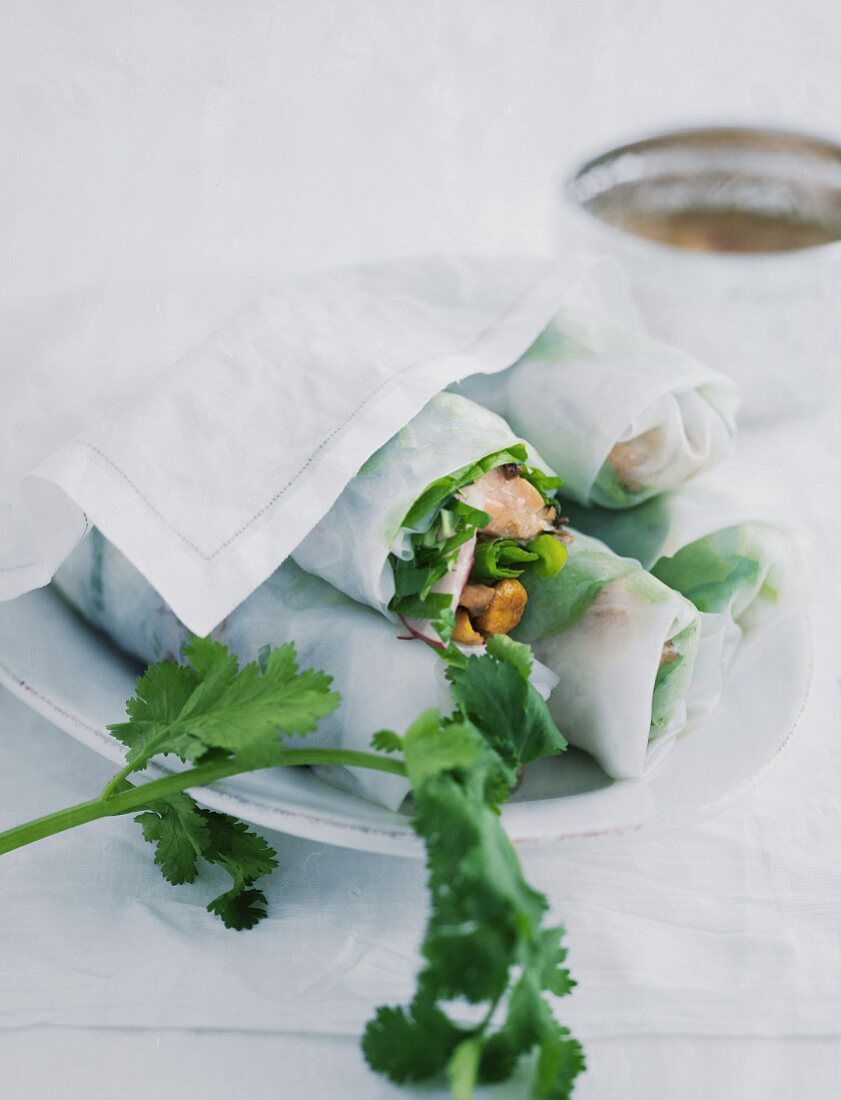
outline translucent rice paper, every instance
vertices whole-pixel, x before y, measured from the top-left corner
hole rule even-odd
[[[620,510],[679,485],[720,461],[730,451],[735,430],[736,389],[730,380],[675,349],[654,341],[638,328],[618,327],[605,319],[562,310],[519,362],[499,375],[475,375],[454,388],[504,416],[514,430],[530,440],[564,480],[563,496]]]
[[[412,506],[431,483],[521,441],[501,417],[459,395],[444,392],[431,400],[422,411],[368,460],[356,476],[349,482],[330,511],[291,555],[299,566],[325,579],[351,597],[393,617],[387,607],[394,593],[393,573],[387,557],[393,549],[401,556],[409,552],[407,535],[401,524]],[[544,466],[537,456],[529,454],[532,462]]]
[[[621,512],[597,508],[568,507],[573,524],[603,541],[619,554],[636,559],[662,581],[688,597],[705,613],[724,614],[744,629],[759,624],[801,587],[802,575],[803,536],[791,523],[779,523],[722,486],[723,474],[708,483],[701,482]]]
[[[699,709],[714,706],[705,677],[693,679],[702,619],[692,604],[645,572],[638,563],[620,557],[596,540],[575,532],[567,564],[552,580],[526,579],[530,602],[514,637],[531,644],[537,657],[560,678],[549,700],[550,710],[572,745],[588,751],[613,778],[643,777],[686,726],[690,693],[696,694]]]
[[[213,637],[230,647],[242,661],[253,661],[261,647],[294,641],[301,666],[327,670],[343,699],[339,709],[320,723],[318,730],[304,738],[290,738],[291,743],[370,751],[372,734],[383,727],[402,732],[425,710],[434,707],[448,714],[454,705],[444,676],[445,664],[423,643],[398,641],[393,626],[372,611],[354,603],[322,581],[306,573],[289,560],[213,631]],[[155,590],[115,547],[94,529],[58,570],[54,582],[65,597],[85,616],[127,651],[146,663],[178,656],[189,632]],[[363,769],[331,767],[315,769],[324,780],[395,811],[403,801],[410,785],[401,777]]]
[[[726,614],[699,612],[701,627],[692,681],[686,700],[687,715],[692,724],[702,722],[718,705],[726,678],[743,638],[743,629]]]
[[[689,598],[700,610],[702,626],[693,684],[686,702],[691,719],[703,719],[717,702],[745,632],[757,629],[802,588],[803,535],[789,524],[776,523],[723,487],[728,475],[722,470],[712,477],[712,484],[701,482],[623,511],[569,505],[570,518],[577,527],[605,541],[616,553],[637,559],[661,581]]]

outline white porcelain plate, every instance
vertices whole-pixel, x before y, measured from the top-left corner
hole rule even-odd
[[[744,645],[732,671],[720,707],[704,725],[685,734],[645,780],[612,782],[587,755],[571,750],[559,758],[532,764],[511,802],[503,810],[507,831],[516,844],[566,842],[613,836],[712,813],[757,776],[790,739],[805,701],[811,678],[811,655],[806,612],[794,608]],[[46,588],[0,606],[0,682],[61,729],[115,763],[122,761],[122,749],[106,732],[106,724],[120,720],[140,668],[82,620],[53,592]],[[417,856],[423,854],[406,813],[393,813],[326,784],[305,768],[263,771],[191,792],[204,804],[262,826],[329,843],[390,854]]]

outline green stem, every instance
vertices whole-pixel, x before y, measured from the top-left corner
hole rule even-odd
[[[124,786],[129,775],[137,771],[142,771],[149,759],[145,758],[142,760],[138,759],[130,764],[127,764],[110,779],[103,789],[99,797],[102,800],[108,800]]]
[[[134,787],[127,784],[125,777],[118,780],[119,792],[106,797],[105,792],[97,798],[67,808],[0,833],[0,855],[93,820],[130,813],[141,809],[156,800],[184,790],[208,785],[219,780],[255,770],[234,762],[224,761],[200,766]],[[323,748],[280,750],[270,766],[336,765],[362,767],[402,776],[406,774],[403,762],[380,755],[358,751]]]
[[[147,744],[143,753],[122,767],[107,783],[100,795],[101,799],[109,799],[120,790],[130,774],[143,770],[147,764],[171,735],[173,726],[168,726]]]

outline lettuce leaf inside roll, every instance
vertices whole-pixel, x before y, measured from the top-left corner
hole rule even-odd
[[[623,512],[569,505],[566,509],[573,525],[606,542],[616,552],[636,559],[665,584],[687,597],[701,612],[723,614],[744,625],[761,617],[796,581],[798,552],[794,535],[781,524],[750,518],[748,511],[715,492],[706,493],[700,485],[697,490],[657,498]],[[740,513],[749,517],[735,522]]]

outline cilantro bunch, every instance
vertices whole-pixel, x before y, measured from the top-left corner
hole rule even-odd
[[[550,505],[561,480],[527,464],[527,450],[524,444],[514,444],[505,451],[497,452],[434,482],[421,494],[404,519],[402,528],[413,533],[409,541],[411,552],[408,558],[389,555],[396,589],[388,607],[403,618],[428,619],[445,646],[449,644],[455,623],[451,595],[431,592],[436,583],[454,567],[460,548],[490,521],[488,514],[457,499],[458,490],[474,482],[494,468],[510,464],[518,466],[521,473],[538,491],[546,504]],[[564,546],[551,536],[540,536],[525,549],[513,540],[500,538],[483,540],[478,546],[474,572],[476,580],[490,582],[498,579],[519,577],[525,568],[533,563],[549,577],[563,566],[566,556]]]
[[[469,721],[428,712],[411,727],[401,742],[414,797],[414,828],[426,846],[432,909],[421,949],[425,964],[418,977],[416,993],[408,1008],[380,1007],[363,1036],[363,1051],[371,1067],[399,1083],[422,1081],[445,1073],[457,1100],[470,1098],[477,1083],[507,1080],[522,1056],[536,1049],[532,1096],[546,1100],[559,1100],[570,1095],[574,1079],[585,1066],[581,1046],[556,1020],[545,994],[564,996],[575,986],[564,964],[566,956],[561,927],[543,927],[547,900],[525,882],[519,862],[501,823],[498,807],[514,783],[515,773]],[[479,1019],[471,1023],[454,1016],[452,1003],[479,1008]]]
[[[401,736],[389,730],[374,735],[371,752],[289,746],[286,739],[311,732],[340,702],[324,672],[298,669],[292,644],[261,651],[258,661],[242,667],[222,644],[193,637],[184,649],[184,663],[159,662],[139,678],[124,721],[108,728],[127,748],[126,763],[96,798],[1,833],[0,854],[102,817],[134,815],[166,880],[174,884],[194,882],[206,862],[225,869],[232,886],[207,906],[231,929],[249,929],[266,914],[266,897],[255,883],[277,866],[276,854],[263,838],[233,817],[201,808],[185,791],[242,773],[267,767],[324,764],[367,767],[408,777],[412,787],[415,830],[426,846],[431,911],[422,947],[424,962],[409,1008],[380,1007],[364,1033],[363,1051],[371,1067],[399,1083],[446,1076],[455,1100],[470,1100],[476,1083],[506,1080],[522,1057],[534,1051],[532,1095],[543,1100],[564,1100],[585,1063],[581,1047],[555,1019],[549,998],[569,993],[574,984],[566,969],[561,927],[545,927],[546,899],[527,884],[498,812],[523,763],[562,751],[567,744],[529,680],[533,658],[527,647],[502,636],[492,638],[484,655],[463,657],[448,668],[455,710],[450,717],[427,711]],[[157,778],[146,774],[158,755],[174,755],[186,768]]]

